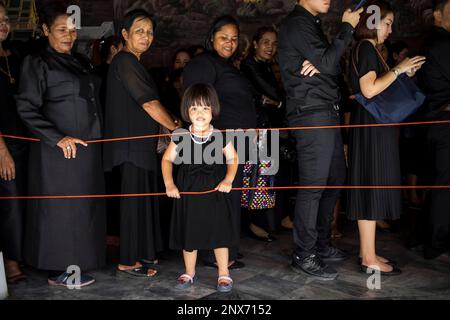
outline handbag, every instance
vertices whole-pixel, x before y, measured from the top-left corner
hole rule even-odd
[[[378,123],[398,123],[403,121],[417,111],[422,105],[426,97],[417,86],[414,81],[404,74],[401,74],[389,87],[375,97],[368,99],[361,94],[363,93],[356,93],[355,96],[356,100],[372,115]],[[359,78],[359,74],[356,65],[358,59],[359,49],[362,41],[358,43],[352,59],[353,66]],[[387,65],[378,49],[374,46],[375,49],[387,72],[391,71],[388,65]]]
[[[271,168],[272,164],[270,161],[259,161],[258,164],[253,164],[247,161],[244,166],[243,177],[243,188],[258,188],[273,187],[275,183],[275,175],[266,175],[267,171]],[[243,190],[241,198],[241,207],[252,210],[270,209],[275,207],[275,191],[272,189],[259,189],[257,190]]]

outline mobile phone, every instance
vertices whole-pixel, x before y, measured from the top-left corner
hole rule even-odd
[[[355,8],[354,11],[356,11],[360,9],[360,8],[364,6],[367,1],[368,0],[361,0]]]

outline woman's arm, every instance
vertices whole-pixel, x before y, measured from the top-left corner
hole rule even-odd
[[[177,154],[176,150],[177,146],[172,140],[163,156],[162,161],[162,171],[164,182],[166,189],[166,193],[168,197],[175,198],[179,199],[180,197],[179,191],[176,186],[173,179],[173,162],[175,159]]]
[[[53,147],[66,136],[59,131],[55,125],[44,116],[42,109],[44,106],[44,96],[47,89],[46,70],[44,63],[40,57],[33,57],[29,56],[24,60],[21,73],[19,91],[15,98],[16,98],[17,111],[25,124],[36,136]]]
[[[359,81],[362,94],[367,98],[371,99],[385,90],[396,80],[398,75],[408,72],[413,69],[418,70],[425,62],[425,57],[417,56],[411,59],[407,58],[401,63],[390,71],[379,77],[377,77],[376,71],[371,71],[362,77],[361,77]]]
[[[238,168],[238,161],[239,163],[238,155],[231,142],[223,150],[227,164],[227,172],[225,177],[221,183],[215,188],[216,191],[228,193],[232,190],[232,184],[235,178]]]
[[[154,100],[144,103],[143,106],[144,110],[146,111],[149,116],[161,125],[168,129],[172,131],[180,127],[179,123],[175,122],[171,115],[168,112],[162,105],[159,100]]]

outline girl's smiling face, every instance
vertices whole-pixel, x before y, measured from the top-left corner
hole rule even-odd
[[[200,103],[197,103],[197,104],[190,107],[189,110],[189,118],[192,124],[195,131],[201,131],[208,130],[213,116],[212,114],[212,110],[211,106],[204,105]]]

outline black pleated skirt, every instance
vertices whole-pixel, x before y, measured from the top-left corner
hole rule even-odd
[[[156,260],[158,252],[163,251],[163,240],[162,242],[158,197],[150,196],[146,197],[125,197],[120,199],[120,264],[125,265],[133,265],[143,259],[148,260]],[[155,172],[138,167],[132,163],[128,162],[120,165],[121,187],[121,194],[130,194],[153,193],[158,192],[157,179]]]
[[[400,162],[399,151],[399,131],[398,127],[370,127],[366,128],[351,128],[349,134],[349,171],[348,184],[351,186],[401,186],[401,180]],[[400,218],[401,210],[401,189],[349,189],[348,194],[347,215],[350,220],[395,220]],[[372,124],[376,122],[372,115],[368,112],[362,106],[358,105],[352,115],[351,124]]]

